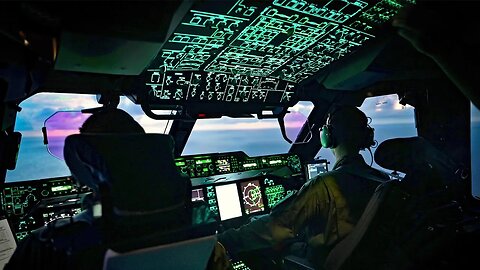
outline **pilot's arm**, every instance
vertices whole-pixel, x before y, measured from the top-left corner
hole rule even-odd
[[[280,251],[302,231],[314,217],[317,223],[320,220],[325,219],[328,214],[329,197],[327,189],[322,178],[319,177],[310,181],[303,186],[300,191],[289,196],[272,209],[271,213],[253,221],[237,229],[230,229],[219,235],[218,239],[233,258],[240,253],[245,252],[252,252],[256,250],[272,249]]]

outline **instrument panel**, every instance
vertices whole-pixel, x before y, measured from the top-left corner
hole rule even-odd
[[[284,154],[250,157],[241,151],[224,153],[195,155],[185,156],[175,159],[176,165],[181,172],[190,176],[192,184],[192,201],[204,201],[208,206],[212,214],[221,222],[248,216],[267,213],[282,199],[300,188],[305,181],[304,170],[298,156],[294,154]]]
[[[285,166],[289,168],[294,173],[302,173],[302,166],[299,157],[294,154],[282,154],[254,157],[250,157],[240,150],[236,152],[207,154],[183,156],[175,159],[175,164],[182,173],[192,178],[201,177],[207,177],[211,176],[243,172],[270,169]]]
[[[226,221],[232,219],[251,216],[253,214],[263,214],[267,213],[276,205],[287,196],[293,193],[301,187],[304,183],[305,179],[301,177],[278,177],[270,175],[262,175],[256,177],[227,182],[223,182],[202,186],[196,186],[192,187],[192,201],[197,201],[201,200],[207,203],[211,213],[220,221]]]
[[[81,202],[82,198],[91,192],[88,188],[78,188],[71,177],[58,177],[58,178],[34,180],[30,181],[6,183],[0,195],[1,209],[7,216],[11,224],[17,240],[21,240],[33,230],[45,225],[52,221],[60,218],[71,217],[81,212]]]
[[[304,173],[299,157],[293,154],[284,154],[250,157],[243,152],[234,152],[185,156],[174,159],[178,170],[191,177],[192,185],[192,201],[203,200],[220,223],[248,216],[267,213],[275,205],[286,196],[301,187],[305,180]],[[60,177],[55,178],[20,182],[6,183],[0,195],[1,209],[8,218],[15,236],[18,241],[24,238],[33,230],[46,225],[57,219],[71,217],[82,212],[81,200],[91,193],[91,189],[77,187],[72,177]]]

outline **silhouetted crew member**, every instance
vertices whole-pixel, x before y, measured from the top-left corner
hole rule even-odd
[[[84,199],[81,213],[71,218],[57,220],[33,232],[20,243],[5,269],[96,269],[100,269],[103,262],[103,252],[109,241],[105,234],[105,227],[95,213],[103,210],[95,211],[96,207],[102,200],[101,191],[94,187],[99,187],[98,183],[85,183],[88,175],[73,175],[79,182],[87,185],[93,189],[93,193]],[[94,133],[125,134],[145,133],[144,129],[125,111],[118,109],[105,109],[91,115],[80,128],[80,133],[85,134]],[[187,214],[184,222],[185,226],[210,221],[208,208],[204,205],[193,206],[192,221]],[[143,228],[133,227],[129,228],[132,232],[125,232],[128,237],[132,237],[144,235],[152,230],[148,225],[142,223]],[[154,232],[162,233],[162,227],[153,227]],[[89,158],[92,153],[87,150],[84,154]],[[72,172],[73,161],[67,162]],[[181,218],[175,216],[178,224],[182,222]],[[189,194],[191,190],[185,190],[184,194]],[[70,153],[71,157],[77,153]],[[75,255],[82,254],[80,257]]]

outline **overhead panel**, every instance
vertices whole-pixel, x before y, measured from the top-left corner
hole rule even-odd
[[[163,47],[155,60],[147,70],[146,85],[149,102],[155,104],[180,104],[200,102],[243,103],[257,103],[285,105],[295,101],[295,85],[325,68],[331,63],[348,55],[376,36],[382,26],[405,5],[414,3],[414,0],[327,0],[323,1],[283,0],[257,1],[239,0],[237,1],[200,1],[187,13]]]

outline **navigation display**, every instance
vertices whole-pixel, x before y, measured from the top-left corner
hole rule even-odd
[[[242,191],[244,211],[246,215],[253,213],[266,210],[265,209],[261,191],[260,185],[258,180],[254,180],[252,181],[244,182],[240,184],[241,190]]]

